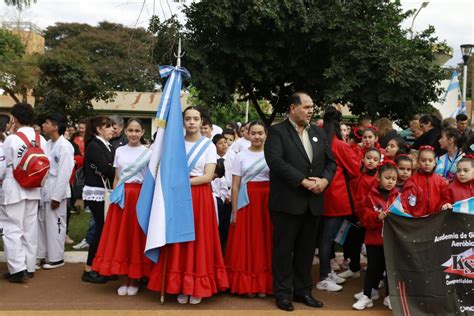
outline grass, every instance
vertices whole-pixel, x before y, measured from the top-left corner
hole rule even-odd
[[[90,216],[91,217],[91,213],[86,213],[81,207],[79,213],[71,214],[69,225],[68,232],[69,237],[75,241],[75,244],[80,242],[85,236],[88,228]],[[72,247],[72,245],[66,245],[65,251],[76,251]],[[3,240],[4,239],[0,238],[0,251],[3,251]]]

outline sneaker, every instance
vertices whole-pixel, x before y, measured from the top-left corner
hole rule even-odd
[[[128,287],[129,286],[123,285],[118,288],[117,293],[120,296],[125,296],[127,295]]]
[[[257,295],[254,293],[249,293],[248,292],[247,297],[252,298],[253,298]]]
[[[85,238],[81,241],[81,242],[71,247],[76,250],[87,249],[89,248],[89,244],[87,242]]]
[[[129,286],[127,290],[127,294],[128,296],[132,296],[137,295],[139,291],[139,287],[133,286]]]
[[[36,259],[36,263],[35,267],[37,271],[38,270],[42,268],[41,267],[46,263],[46,260],[44,259]]]
[[[66,245],[70,245],[74,244],[74,240],[73,240],[67,235],[66,234],[65,243]]]
[[[350,277],[355,278],[359,278],[360,276],[360,271],[354,272],[349,269],[341,273],[337,274],[338,277],[346,279]]]
[[[379,289],[384,287],[384,282],[382,279],[379,283],[378,287]]]
[[[368,298],[366,295],[362,295],[362,296],[357,302],[352,305],[353,308],[357,310],[363,310],[366,308],[368,308],[373,307],[373,303],[372,299]]]
[[[179,304],[187,304],[189,299],[189,295],[180,294],[177,296],[177,300]]]
[[[341,269],[348,270],[349,268],[349,266],[351,261],[348,257],[348,259],[345,259],[340,266],[341,266]]]
[[[366,246],[364,243],[361,248],[361,253],[363,256],[367,256],[367,253]]]
[[[64,266],[64,260],[60,260],[62,261],[52,262],[46,263],[42,265],[42,268],[45,269],[53,269],[58,268]]]
[[[342,290],[342,286],[336,284],[335,282],[328,278],[326,278],[326,279],[317,283],[316,288],[320,290],[323,290],[331,292],[337,292]]]
[[[337,284],[341,284],[345,282],[346,280],[347,279],[338,276],[335,272],[332,272],[328,274],[328,278],[333,281]]]
[[[199,297],[190,296],[189,301],[190,304],[195,305],[200,304],[202,300],[202,299],[203,298]]]
[[[374,300],[378,300],[380,297],[378,290],[374,289],[372,289],[371,295],[371,299]],[[354,297],[357,301],[358,300],[364,295],[364,292],[362,291],[360,292],[355,294]]]
[[[265,298],[267,296],[266,293],[259,293],[256,295],[260,298]]]
[[[84,212],[87,213],[91,213],[90,209],[87,205],[84,209]]]
[[[392,308],[390,298],[389,296],[386,296],[383,301],[383,305],[385,306],[391,310],[392,310]]]
[[[334,271],[338,271],[342,268],[340,266],[335,259],[331,259],[330,262],[331,270]]]

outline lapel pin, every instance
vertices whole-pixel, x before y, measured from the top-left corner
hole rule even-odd
[[[312,138],[313,142],[318,142],[318,138],[316,137],[314,137]]]

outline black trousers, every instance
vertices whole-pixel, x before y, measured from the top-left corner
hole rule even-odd
[[[276,299],[292,299],[292,294],[296,296],[303,296],[310,295],[313,286],[311,272],[317,238],[317,233],[320,217],[312,215],[309,210],[303,215],[294,215],[278,212],[271,212],[271,217],[273,225],[273,254],[272,261],[273,283],[273,292]]]
[[[365,229],[361,227],[356,227],[351,225],[351,227],[346,238],[345,242],[343,246],[344,252],[344,257],[345,259],[349,258],[351,260],[349,265],[350,271],[355,272],[360,271],[360,254],[365,235]]]
[[[384,251],[383,246],[374,246],[366,245],[367,253],[367,259],[368,261],[367,270],[364,283],[364,293],[367,297],[371,298],[372,289],[378,289],[379,282],[383,279],[383,274],[385,270],[385,262]],[[385,280],[385,284],[387,291],[388,296],[388,287],[387,280]]]
[[[87,260],[87,265],[91,266],[95,257],[99,242],[101,237],[102,231],[104,224],[104,202],[84,201],[85,206],[88,206],[92,214],[95,221],[95,229],[94,236],[91,243],[90,242]]]
[[[230,223],[232,208],[231,204],[225,204],[220,198],[216,197],[218,207],[219,229],[219,234],[221,245],[222,252],[224,255],[227,241]]]

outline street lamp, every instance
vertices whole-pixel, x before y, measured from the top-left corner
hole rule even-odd
[[[462,103],[465,107],[466,105],[467,83],[467,70],[468,62],[471,56],[473,45],[471,44],[464,44],[460,46],[463,58],[464,65],[463,70],[463,82],[462,99]],[[473,117],[474,119],[474,111],[473,113],[474,108],[471,102],[471,121]]]
[[[411,35],[411,39],[413,39],[414,35],[414,23],[416,18],[420,11],[424,8],[429,4],[429,0],[426,0],[422,2],[421,6],[417,11],[414,16],[412,20],[410,31]]]

